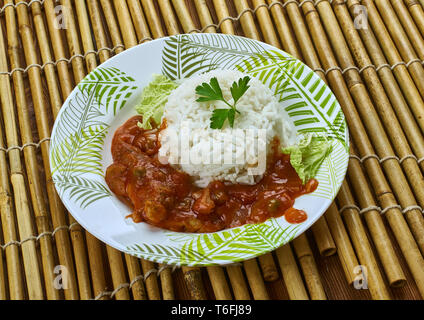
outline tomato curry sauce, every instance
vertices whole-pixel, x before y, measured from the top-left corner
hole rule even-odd
[[[294,201],[299,196],[315,191],[318,185],[317,180],[312,179],[304,185],[291,165],[289,155],[282,154],[279,150],[279,143],[276,142],[271,155],[267,162],[267,169],[262,180],[255,185],[229,184],[218,181],[211,182],[206,188],[199,188],[193,184],[189,175],[176,169],[168,164],[162,164],[157,157],[160,146],[158,139],[160,128],[145,130],[138,127],[138,122],[143,120],[140,115],[130,119],[116,131],[112,144],[112,154],[114,163],[106,171],[106,181],[110,188],[118,197],[132,208],[133,212],[131,216],[135,223],[146,222],[152,225],[173,231],[186,232],[214,232],[251,223],[261,223],[272,217],[284,216],[289,223],[300,223],[306,220],[307,216],[305,212],[293,208]]]

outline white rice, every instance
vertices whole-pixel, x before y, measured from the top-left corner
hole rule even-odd
[[[253,136],[245,137],[242,130],[232,130],[227,120],[222,130],[210,129],[210,120],[213,110],[219,108],[229,108],[222,102],[196,102],[198,97],[195,92],[196,87],[205,82],[209,83],[211,78],[216,77],[222,90],[224,97],[227,101],[233,102],[230,90],[232,83],[247,75],[237,71],[227,70],[216,70],[211,72],[196,76],[184,81],[169,97],[162,120],[166,119],[167,127],[160,133],[161,148],[159,152],[161,159],[192,176],[194,183],[200,187],[206,187],[210,182],[215,180],[245,184],[256,184],[263,176],[263,171],[253,175],[249,170],[261,161],[260,155],[267,154],[271,151],[270,144],[274,137],[279,137],[282,146],[292,145],[296,140],[295,131],[281,105],[270,89],[251,76],[250,87],[237,104],[237,109],[242,113],[235,116],[234,129],[251,129]],[[231,160],[224,158],[225,151],[230,155]],[[265,135],[258,134],[262,128],[266,131]],[[185,129],[188,124],[190,128],[190,133]],[[203,156],[195,158],[199,154]]]

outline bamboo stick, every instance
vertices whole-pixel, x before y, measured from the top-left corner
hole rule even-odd
[[[81,299],[89,299],[91,296],[91,287],[90,282],[87,276],[80,276],[83,274],[88,275],[87,257],[85,255],[85,248],[82,237],[82,230],[75,227],[71,232],[73,238],[78,240],[74,241],[76,251],[83,253],[81,254],[75,254],[75,260],[78,276],[78,281]],[[69,239],[65,231],[60,235],[56,236],[57,243],[62,243],[64,238],[65,243],[62,247],[58,248],[59,261],[66,266],[71,265],[71,268],[67,268],[71,283],[70,289],[65,290],[65,297],[68,299],[75,299],[78,297],[77,288],[75,281],[75,271],[73,268],[72,256],[70,252],[70,246]],[[54,120],[56,119],[62,103],[57,82],[57,78],[53,65],[46,65],[45,70]],[[41,13],[41,6],[37,3],[31,7],[33,16],[36,23],[36,31],[39,43],[46,43],[48,39]],[[43,64],[53,60],[48,46],[40,46],[41,56],[42,54]],[[57,200],[57,195],[52,187],[51,196],[51,202]],[[63,207],[60,207],[60,214],[64,216]],[[75,221],[72,217],[70,221],[73,224]],[[49,170],[45,170],[49,174]],[[53,209],[56,207],[53,204]]]
[[[78,19],[78,24],[81,36],[82,43],[82,47],[85,52],[91,52],[85,57],[86,63],[86,67],[89,72],[97,67],[97,58],[96,54],[91,51],[94,51],[94,47],[91,34],[90,22],[89,21],[88,14],[86,6],[85,1],[79,0],[74,1],[76,12]]]
[[[290,22],[293,27],[293,31],[296,37],[295,39],[290,33],[288,38],[294,38],[289,40],[290,46],[288,50],[291,54],[300,59],[303,55],[303,59],[308,66],[314,70],[320,69],[321,67],[317,53],[315,49],[310,35],[301,12],[297,3],[291,2],[288,0],[284,0],[284,4],[286,5],[286,9]],[[325,75],[326,74],[321,71],[316,71],[317,74],[326,82]],[[298,49],[296,43],[297,38],[300,50]]]
[[[19,150],[15,150],[9,153],[10,173],[10,178],[14,195],[16,215],[20,239],[23,240],[34,236],[34,228],[32,221],[27,195],[20,154]],[[29,298],[38,300],[44,298],[44,292],[42,284],[41,273],[34,240],[25,242],[21,246],[25,274]],[[17,127],[14,107],[9,79],[7,75],[1,77],[1,94],[3,118],[6,134],[7,145],[19,145],[18,131]],[[5,10],[6,16],[6,21],[8,42],[17,39],[16,34],[12,34],[11,30],[13,31],[16,24],[13,8],[9,7]],[[4,37],[0,26],[0,71],[8,71]]]
[[[294,257],[291,249],[290,244],[286,244],[275,251],[278,259],[283,277],[288,293],[290,300],[309,300],[308,294],[305,288],[301,275],[299,271]]]
[[[409,11],[413,18],[416,25],[420,31],[422,36],[424,36],[424,8],[415,0],[404,0],[406,6],[408,7]]]
[[[268,282],[272,282],[277,280],[279,277],[278,271],[272,255],[272,253],[267,253],[257,258],[259,262],[262,271],[264,280]]]
[[[270,14],[268,9],[264,7],[260,7],[256,12],[256,15],[265,41],[266,42],[276,47],[280,48],[281,46],[277,36],[274,29],[272,20],[271,19]],[[266,4],[265,0],[253,0],[253,7],[257,8]]]
[[[77,56],[71,62],[74,78],[76,84],[83,80],[83,79],[87,73],[85,69],[83,57],[79,56],[83,54],[80,43],[79,38],[79,34],[75,19],[74,18],[74,12],[72,4],[70,0],[61,0],[61,3],[64,8],[66,8],[66,27],[65,31],[68,44],[69,52],[71,56]]]
[[[147,300],[147,295],[146,290],[144,284],[144,277],[141,271],[139,260],[131,256],[126,254],[125,256],[126,264],[130,280],[130,288],[132,291],[134,301],[135,300]]]
[[[159,5],[165,24],[168,34],[169,35],[175,35],[180,33],[179,28],[178,21],[177,21],[171,4],[169,0],[158,0]]]
[[[376,300],[390,300],[390,295],[385,284],[372,251],[370,244],[368,240],[358,212],[347,207],[342,213],[348,229],[350,230],[351,237],[360,261],[367,269],[367,281],[371,295]],[[354,204],[353,198],[347,185],[346,182],[344,182],[339,193],[338,199],[341,206],[350,206]]]
[[[323,216],[314,223],[311,228],[314,237],[319,251],[322,256],[327,257],[334,255],[337,251],[337,248],[332,237],[326,220],[324,216]]]
[[[191,298],[194,300],[206,300],[207,298],[206,292],[203,283],[202,279],[201,270],[200,268],[184,267],[182,267],[183,275],[184,273],[184,278],[186,283],[190,289]]]
[[[162,293],[163,300],[175,300],[175,296],[173,284],[172,274],[170,266],[159,264],[161,265],[159,265],[162,270],[160,274]]]
[[[230,16],[229,13],[225,0],[213,0],[213,2],[218,18],[219,21],[223,21],[220,26],[220,29],[222,33],[229,34],[235,34],[235,32],[233,24],[231,20],[226,20],[224,21],[222,20]]]
[[[199,16],[200,22],[205,33],[216,33],[216,28],[212,26],[211,26],[207,28],[205,27],[213,24],[213,22],[206,0],[196,0],[194,1],[196,9],[196,10]]]
[[[392,7],[388,1],[383,1],[377,0],[373,1],[369,0],[364,0],[362,4],[366,6],[368,12],[368,16],[370,23],[377,35],[380,41],[382,41],[378,35],[377,30],[380,29],[384,29],[384,25],[385,25],[402,57],[404,61],[409,62],[418,58]],[[408,69],[414,81],[416,86],[420,92],[422,97],[424,97],[424,70],[420,61],[418,61],[410,64]],[[378,13],[376,7],[378,7]],[[385,41],[391,41],[386,39]]]
[[[111,269],[111,273],[114,290],[118,290],[115,295],[116,300],[129,300],[130,298],[129,293],[129,289],[126,287],[118,287],[121,285],[127,283],[126,279],[124,266],[121,253],[115,249],[109,246],[106,246],[108,257],[109,264]]]
[[[56,118],[62,104],[62,99],[61,99],[59,86],[57,80],[56,71],[54,65],[49,64],[44,67],[44,72],[46,80],[49,93],[51,109],[52,109],[53,117]],[[38,43],[46,43],[50,40],[47,35],[41,7],[39,3],[35,3],[31,8],[32,15],[34,23],[35,31],[37,37]],[[50,47],[41,45],[42,46],[38,46],[43,64],[53,60],[50,50]]]
[[[7,296],[6,281],[6,271],[5,267],[4,262],[3,250],[1,250],[0,255],[0,260],[1,258],[0,265],[0,300],[7,300]]]
[[[6,286],[7,286],[6,281],[6,269],[5,269],[3,248],[0,248],[0,300],[7,300],[8,296],[8,292]],[[0,225],[0,241],[1,245],[3,243],[2,230],[1,223]]]
[[[232,297],[229,286],[228,286],[223,268],[216,266],[210,266],[212,267],[207,267],[207,270],[210,280],[215,296],[216,300],[230,300],[233,298]]]
[[[189,11],[185,3],[185,2],[177,0],[172,0],[172,3],[177,15],[178,19],[182,25],[183,30],[185,33],[189,33],[196,29],[196,26],[195,26]]]
[[[390,0],[391,5],[401,23],[410,41],[412,46],[415,50],[416,55],[422,60],[424,59],[424,40],[417,26],[411,16],[403,0]]]
[[[327,211],[325,216],[338,249],[338,256],[342,266],[345,275],[349,285],[352,285],[355,279],[356,275],[354,272],[355,267],[359,265],[355,252],[350,241],[346,230],[337,208],[336,204],[333,202]]]
[[[152,33],[154,38],[158,38],[166,36],[162,28],[162,25],[154,4],[153,0],[141,0],[141,3],[146,14],[147,21]]]
[[[23,254],[24,270],[26,278],[29,299],[34,300],[44,300],[44,293],[40,269],[35,243],[34,241],[28,241],[20,245]],[[33,227],[30,222],[30,211],[28,207],[28,198],[27,200],[24,178],[22,174],[14,173],[11,176],[11,182],[15,197],[15,202],[19,232],[21,240],[34,236]]]
[[[132,47],[137,44],[137,40],[134,28],[126,1],[113,0],[114,6],[118,20],[119,25],[121,30],[121,34],[125,45],[128,49],[130,43]]]
[[[293,240],[293,244],[297,257],[302,269],[305,280],[310,296],[312,300],[326,300],[326,296],[315,261],[313,257],[313,254],[309,246],[308,241],[305,234],[303,234]]]
[[[6,152],[0,150],[0,215],[3,234],[4,244],[18,242],[17,232],[15,224],[15,219],[16,213],[14,212],[13,201],[11,194],[6,156]],[[25,294],[24,283],[21,270],[21,258],[19,252],[19,247],[16,245],[9,245],[4,249],[6,260],[7,277],[9,286],[9,298],[12,300],[21,300],[25,298]],[[1,92],[6,92],[8,84],[6,80],[7,76],[0,76],[0,86]],[[3,122],[0,122],[0,148],[5,148],[3,133]],[[0,57],[3,56],[3,39],[1,38],[2,28],[0,24]],[[0,103],[2,106],[6,99],[6,95],[0,95]],[[4,70],[2,64],[0,64],[0,72]]]
[[[236,300],[250,300],[250,296],[248,287],[241,267],[236,265],[232,265],[227,267],[226,268],[231,284],[233,293]]]
[[[104,48],[108,46],[108,40],[106,36],[106,33],[100,13],[100,8],[98,0],[88,0],[87,5],[89,17],[93,31],[94,36],[96,45],[99,48]],[[101,62],[106,60],[110,58],[110,53],[106,50],[101,50],[98,55]]]
[[[139,44],[143,39],[150,38],[151,36],[148,25],[147,24],[146,19],[141,6],[140,1],[136,0],[128,0],[127,2],[132,18],[132,22],[134,26],[137,36]]]
[[[241,26],[242,24],[243,31],[246,37],[251,38],[257,40],[261,40],[258,32],[256,28],[252,13],[250,12],[245,12],[240,19]],[[234,0],[235,6],[237,10],[238,14],[239,14],[250,7],[249,6],[247,2],[247,0]]]
[[[48,34],[50,41],[52,44],[52,48],[55,60],[60,62],[58,62],[56,66],[60,82],[60,86],[62,90],[62,97],[64,98],[68,96],[70,92],[72,92],[74,86],[72,78],[70,76],[68,68],[68,63],[65,61],[60,61],[58,60],[66,57],[65,50],[62,41],[62,36],[60,31],[55,25],[56,17],[55,8],[55,4],[53,0],[46,0],[44,3],[44,7],[49,34]],[[60,212],[58,209],[58,221],[61,217]],[[53,215],[53,221],[55,218]]]
[[[110,37],[114,47],[121,46],[123,46],[122,39],[120,33],[120,32],[117,21],[116,21],[112,3],[110,0],[100,0],[100,2],[106,21]]]
[[[86,232],[86,238],[89,260],[90,269],[91,273],[92,285],[94,293],[94,298],[102,300],[109,300],[110,296],[102,294],[108,289],[106,282],[104,266],[103,264],[104,262],[102,251],[102,243],[99,241],[92,235],[88,232]]]
[[[158,282],[156,275],[156,274],[157,273],[152,271],[156,270],[154,263],[151,262],[146,260],[141,260],[142,269],[144,274],[146,287],[149,300],[160,300],[161,298]]]
[[[259,267],[257,263],[256,259],[252,259],[243,262],[244,269],[248,280],[248,282],[255,300],[269,300],[269,296],[262,277]]]
[[[383,220],[380,214],[377,210],[370,210],[364,214],[366,222],[370,231],[371,236],[375,245],[391,287],[399,287],[405,285],[406,279],[398,260],[391,242],[384,225]],[[363,208],[376,207],[376,204],[373,196],[370,190],[364,174],[358,160],[351,160],[348,170],[348,174],[352,183],[353,188],[356,192],[357,199]]]
[[[74,252],[76,271],[78,278],[78,285],[81,299],[89,299],[92,297],[84,238],[82,228],[76,225],[71,231],[71,236]],[[46,179],[48,183],[48,194],[54,229],[66,224],[65,214],[65,210],[57,195],[53,185],[49,187],[51,183],[51,178],[50,169],[46,170]],[[65,55],[61,41],[60,34],[54,26],[53,22],[56,16],[55,15],[53,4],[51,1],[46,1],[44,5],[52,44],[53,51],[56,59],[63,58]],[[62,103],[60,96],[59,89],[55,84],[57,81],[55,72],[52,65],[46,65],[45,69],[48,82],[53,84],[49,86],[49,92],[51,99],[51,105],[54,119],[56,119]],[[60,229],[56,232],[55,237],[59,258],[61,264],[67,266],[72,260],[69,238],[67,230]],[[72,89],[72,80],[69,75],[67,62],[60,62],[56,65],[62,90],[62,95],[66,98],[70,93]],[[45,43],[48,38],[44,25],[40,22],[36,30],[38,39],[40,44]],[[53,60],[48,46],[40,46],[44,64]],[[32,5],[33,16],[41,17],[41,7],[37,2]],[[72,216],[69,216],[69,222],[74,225],[75,221]],[[72,300],[72,296],[67,297],[67,291],[65,291],[65,297]],[[52,66],[52,71],[49,70]]]

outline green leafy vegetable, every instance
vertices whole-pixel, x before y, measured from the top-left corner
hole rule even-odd
[[[310,135],[301,140],[299,144],[294,146],[289,147],[282,150],[284,154],[290,154],[290,160],[291,164],[298,174],[301,180],[305,183],[314,178],[323,161],[331,152],[332,147],[330,142],[324,138]]]
[[[143,116],[143,122],[138,125],[144,129],[152,129],[151,122],[152,121],[159,125],[164,111],[164,107],[166,103],[171,92],[179,86],[167,77],[163,75],[154,75],[152,80],[147,87],[144,88],[142,94],[140,103],[136,107],[137,112]]]
[[[212,78],[209,83],[204,83],[196,88],[196,93],[200,97],[195,101],[199,102],[222,101],[231,108],[229,109],[215,109],[212,114],[210,127],[213,129],[222,129],[225,122],[228,119],[230,125],[233,129],[234,125],[235,117],[236,113],[241,114],[236,108],[236,104],[249,88],[250,77],[246,76],[247,77],[241,78],[238,82],[234,82],[230,90],[235,104],[231,105],[224,97],[221,88],[216,77]]]

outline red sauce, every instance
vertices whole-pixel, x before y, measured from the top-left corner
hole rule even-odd
[[[138,127],[137,123],[142,120],[141,116],[137,116],[130,119],[116,131],[112,144],[112,154],[114,162],[106,171],[106,180],[111,190],[134,210],[130,217],[136,222],[146,222],[155,226],[179,232],[214,232],[251,223],[261,223],[272,217],[284,216],[289,223],[302,223],[308,218],[305,212],[293,208],[294,201],[299,196],[315,191],[318,185],[317,180],[312,179],[304,185],[290,163],[290,157],[279,152],[279,142],[275,141],[272,155],[267,162],[267,169],[263,179],[255,185],[230,184],[217,181],[211,182],[207,188],[198,188],[192,182],[189,175],[176,169],[169,165],[162,164],[158,159],[159,144],[158,137],[161,128],[150,130],[144,130]]]

